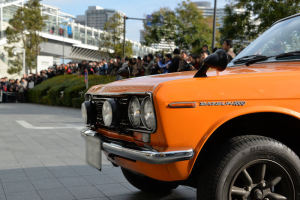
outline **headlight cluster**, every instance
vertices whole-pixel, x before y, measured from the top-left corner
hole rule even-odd
[[[154,130],[156,129],[156,121],[154,109],[152,101],[150,97],[148,97],[144,98],[141,102],[137,97],[132,97],[129,103],[128,110],[128,116],[131,123],[133,127],[138,128],[140,128],[142,123],[147,129]]]
[[[102,105],[102,108],[97,105],[96,103],[91,101],[92,98],[88,95],[86,95],[86,101],[82,105],[82,116],[86,124],[95,124],[98,117],[102,115],[102,119],[100,123],[106,127],[118,127],[119,124],[125,116],[122,113],[126,112],[127,106],[126,108],[122,105],[117,100],[112,98],[110,99],[105,99]],[[150,131],[155,131],[156,127],[156,119],[153,105],[151,97],[142,97],[132,96],[128,104],[128,116],[131,126],[135,129],[146,129]]]

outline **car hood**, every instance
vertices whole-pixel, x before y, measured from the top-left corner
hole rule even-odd
[[[88,93],[93,94],[111,94],[115,93],[117,94],[124,93],[128,93],[153,92],[158,85],[163,82],[180,79],[194,78],[193,77],[196,72],[195,71],[191,71],[189,72],[184,72],[165,74],[159,75],[145,76],[136,78],[126,79],[118,81],[113,82],[105,85],[98,85],[91,88],[88,92]]]
[[[190,71],[188,72],[182,72],[165,74],[159,75],[145,76],[136,78],[126,79],[114,82],[104,85],[98,85],[91,88],[87,93],[97,95],[108,94],[136,93],[153,92],[157,86],[161,83],[174,80],[183,79],[187,79],[191,78],[195,75],[196,71]],[[265,73],[275,72],[292,71],[300,71],[299,62],[291,63],[263,63],[250,66],[249,67],[243,66],[227,68],[224,72],[219,73],[214,70],[210,70],[207,75],[209,77],[222,76],[226,76],[242,74]]]

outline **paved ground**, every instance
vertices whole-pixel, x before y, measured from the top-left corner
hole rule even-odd
[[[102,200],[132,200],[165,199],[175,199],[188,200],[195,199],[195,190],[188,187],[180,187],[167,197],[150,196],[140,192],[129,184],[124,178],[119,168],[115,168],[106,160],[104,160],[104,170],[100,172],[86,165],[84,155],[84,142],[78,131],[84,126],[81,122],[80,110],[27,104],[0,104],[0,200],[67,200],[71,199]]]

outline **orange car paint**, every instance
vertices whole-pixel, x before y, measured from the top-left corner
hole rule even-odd
[[[195,156],[192,160],[160,165],[140,162],[134,162],[120,158],[113,160],[116,164],[156,179],[166,181],[184,180],[188,178],[192,170],[197,157],[199,153],[210,136],[214,133],[216,129],[229,120],[246,114],[262,112],[271,112],[282,113],[300,119],[300,62],[279,62],[275,63],[266,63],[256,64],[249,67],[243,66],[231,68],[217,74],[215,71],[208,71],[208,78],[192,78],[196,71],[190,72],[184,72],[129,79],[115,82],[107,85],[94,87],[90,89],[88,93],[93,94],[101,94],[149,92],[153,93],[153,98],[156,112],[157,122],[157,132],[151,135],[151,146],[158,151],[165,151],[174,148],[193,148],[195,152]],[[170,108],[168,105],[176,102],[196,102],[195,108]],[[137,142],[130,138],[126,138],[115,133],[112,138]],[[227,102],[236,102],[244,102],[244,105],[238,105],[224,104]],[[205,103],[217,102],[220,104],[211,106]],[[99,130],[99,133],[109,135],[109,133]],[[204,106],[199,106],[202,102]]]

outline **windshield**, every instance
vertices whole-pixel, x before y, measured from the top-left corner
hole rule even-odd
[[[259,37],[253,42],[236,57],[229,65],[234,65],[233,62],[243,57],[248,56],[258,55],[265,56],[274,56],[285,53],[290,52],[300,51],[300,16],[298,16],[281,22],[273,26]]]

